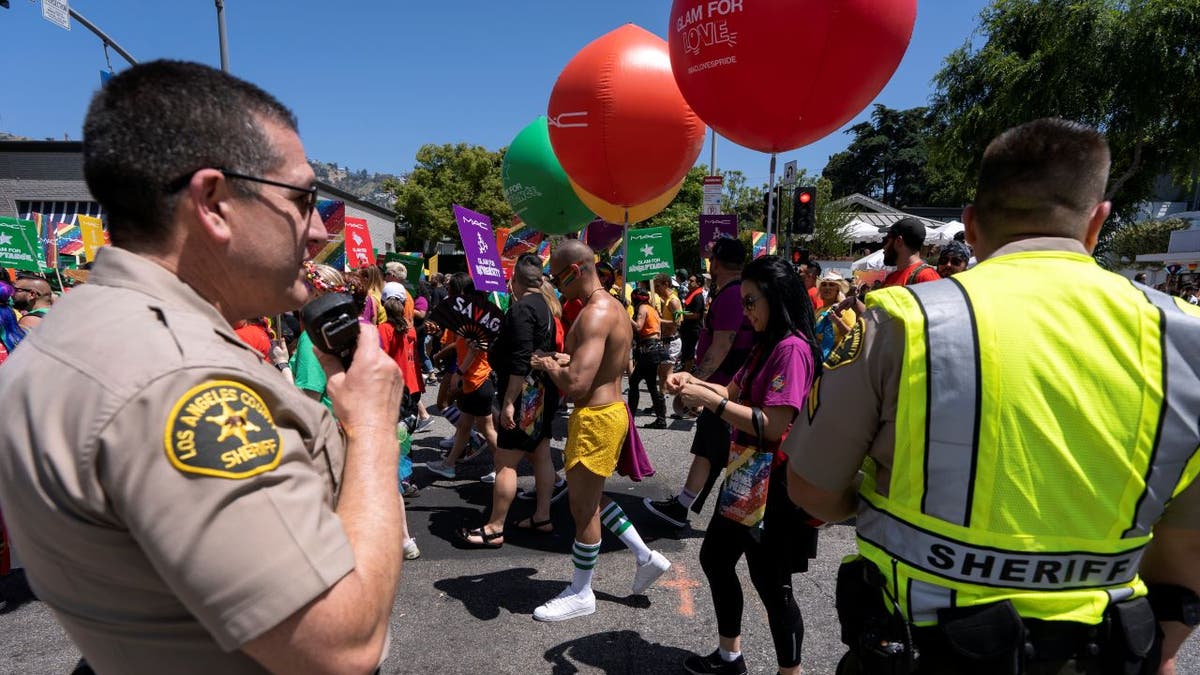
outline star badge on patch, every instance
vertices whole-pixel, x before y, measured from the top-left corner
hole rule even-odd
[[[257,393],[242,383],[224,380],[213,380],[191,388],[175,403],[168,418],[164,434],[165,452],[170,463],[182,472],[233,479],[247,478],[273,469],[280,463],[282,451],[280,437],[268,408]]]

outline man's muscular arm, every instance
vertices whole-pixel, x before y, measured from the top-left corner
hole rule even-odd
[[[530,360],[533,368],[545,371],[561,392],[574,400],[585,396],[593,384],[604,356],[606,338],[613,327],[615,311],[610,302],[585,311],[581,314],[572,330],[577,331],[581,337],[568,362],[563,364],[553,356],[536,355]],[[618,320],[628,320],[625,312],[621,311]]]
[[[696,367],[694,374],[697,379],[706,380],[712,376],[720,366],[732,348],[737,336],[737,331],[715,331],[712,343],[701,362]]]

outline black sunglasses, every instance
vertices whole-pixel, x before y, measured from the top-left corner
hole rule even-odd
[[[742,297],[742,304],[745,309],[749,310],[753,310],[759,298],[758,296],[751,295],[747,295]]]
[[[243,180],[289,189],[304,193],[303,201],[299,201],[300,210],[305,220],[311,217],[318,200],[318,186],[314,184],[308,187],[304,187],[220,168],[216,169],[228,178]],[[168,183],[167,190],[169,194],[182,189],[199,169]]]
[[[939,264],[948,264],[946,263],[957,265],[966,264],[967,261],[959,257],[943,257],[939,259]]]

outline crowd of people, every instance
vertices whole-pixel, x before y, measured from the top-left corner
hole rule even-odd
[[[836,583],[845,654],[839,673],[1171,673],[1176,652],[1200,618],[1200,487],[1200,350],[1200,316],[1193,286],[1172,297],[1101,270],[1089,255],[1112,205],[1103,198],[1110,158],[1102,135],[1076,123],[1041,119],[1001,134],[984,154],[976,202],[965,210],[966,239],[943,246],[934,266],[923,260],[924,225],[903,217],[884,231],[884,260],[896,270],[868,289],[810,261],[796,266],[774,255],[752,259],[736,238],[713,243],[706,275],[681,270],[623,290],[615,270],[578,239],[557,242],[548,261],[526,254],[513,265],[504,317],[495,336],[437,322],[442,303],[485,301],[466,272],[411,282],[401,264],[341,271],[305,260],[327,234],[315,210],[314,178],[287,107],[249,83],[197,64],[156,61],[119,73],[95,96],[84,129],[84,176],[108,214],[113,246],[100,250],[88,283],[56,299],[45,278],[24,274],[0,284],[0,393],[10,421],[0,432],[0,503],[33,585],[84,654],[79,672],[230,672],[336,670],[371,672],[386,658],[389,619],[403,561],[420,557],[403,501],[417,495],[408,443],[440,414],[456,429],[424,469],[432,480],[457,479],[462,461],[491,457],[492,502],[487,517],[455,532],[465,548],[499,548],[510,530],[552,533],[551,505],[566,496],[574,523],[569,583],[533,611],[536,621],[564,621],[596,611],[592,581],[606,529],[634,554],[634,594],[644,592],[672,566],[603,490],[613,473],[639,477],[648,469],[635,417],[653,416],[644,428],[668,429],[668,412],[693,432],[690,465],[677,494],[644,501],[647,515],[682,528],[714,498],[699,555],[717,623],[716,650],[685,658],[688,673],[742,673],[743,587],[736,568],[743,557],[766,614],[780,674],[800,673],[805,627],[791,581],[815,556],[820,527],[855,517],[860,555],[844,560]],[[344,296],[357,334],[347,353],[332,354],[330,333],[297,320],[296,308],[334,293]],[[523,459],[533,466],[534,490],[520,494],[515,471]],[[554,420],[569,410],[559,475]],[[520,496],[535,500],[533,514],[512,522],[510,507]],[[1044,291],[1056,284],[1071,302],[1059,304]],[[422,399],[436,381],[436,404]],[[644,385],[652,407],[639,410]]]

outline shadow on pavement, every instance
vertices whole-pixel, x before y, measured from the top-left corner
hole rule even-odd
[[[512,614],[529,616],[531,621],[534,609],[560,593],[567,582],[562,580],[539,580],[531,577],[538,572],[534,568],[522,567],[487,573],[469,575],[439,580],[433,584],[434,588],[461,602],[472,616],[481,620],[491,620],[499,617],[501,608]],[[609,602],[635,608],[646,608],[650,606],[650,599],[644,595],[618,597],[599,591],[594,591],[597,602]]]
[[[633,673],[678,673],[682,671],[682,661],[693,653],[683,649],[646,641],[635,631],[622,630],[597,633],[561,643],[545,652],[544,659],[552,665],[552,674],[557,675],[567,675],[580,672],[578,664],[597,669],[609,675]]]

